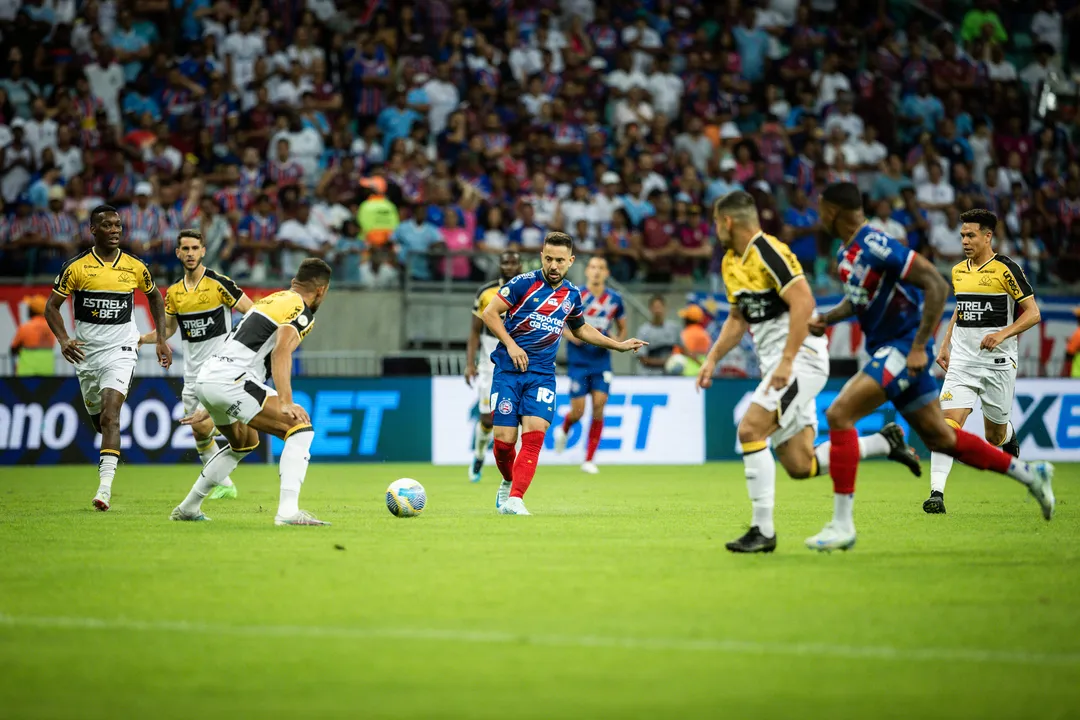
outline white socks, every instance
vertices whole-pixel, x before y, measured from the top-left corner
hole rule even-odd
[[[859,437],[860,459],[867,459],[887,456],[891,449],[886,438],[879,433]],[[818,464],[818,475],[827,475],[830,467],[829,455],[832,442],[827,441],[815,447],[814,451]]]
[[[834,511],[833,522],[839,529],[849,532],[854,532],[853,510],[854,494],[842,494],[836,493],[834,496]]]
[[[756,526],[765,537],[775,537],[773,514],[775,499],[775,488],[776,466],[771,450],[767,448],[743,454],[743,458],[748,494],[752,504],[752,526]]]
[[[298,499],[308,466],[310,457],[310,448],[315,435],[309,425],[287,437],[280,458],[280,499],[277,515],[283,518],[292,517],[299,512]]]
[[[479,420],[478,420],[475,426],[474,433],[474,457],[482,460],[486,454],[487,448],[490,443],[493,432],[493,428],[485,428]]]
[[[196,514],[200,511],[201,503],[213,488],[222,483],[250,451],[238,452],[234,450],[228,445],[216,452],[210,460],[204,467],[192,489],[179,507],[186,514],[191,515]]]
[[[99,492],[111,493],[111,486],[113,482],[118,464],[119,458],[119,454],[110,452],[102,452],[99,458]]]
[[[942,453],[931,452],[931,491],[944,493],[946,482],[951,471],[954,461],[953,457]]]
[[[199,449],[199,441],[196,441],[196,448],[201,461],[204,466],[211,460],[218,451],[218,447],[211,437],[206,441],[207,445],[204,449]],[[232,486],[233,482],[229,476],[219,483],[219,485],[228,486]]]

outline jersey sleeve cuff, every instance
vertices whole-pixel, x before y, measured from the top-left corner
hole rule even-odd
[[[70,296],[69,292],[68,294],[54,288],[53,287],[52,292],[56,294],[66,298]]]
[[[798,280],[805,277],[804,273],[799,273],[794,275],[791,279],[780,288],[779,293],[781,295],[791,286]]]
[[[903,280],[907,277],[913,264],[916,253],[910,250],[906,261],[900,275],[900,279]]]

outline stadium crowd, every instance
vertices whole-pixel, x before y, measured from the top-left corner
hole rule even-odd
[[[372,287],[394,287],[404,278],[474,280],[495,275],[497,254],[507,246],[535,251],[550,228],[571,232],[585,252],[606,251],[617,279],[693,285],[717,274],[709,207],[722,194],[741,187],[756,195],[764,229],[789,243],[818,286],[827,286],[832,252],[818,232],[817,195],[826,183],[851,178],[863,189],[873,222],[931,258],[944,272],[961,257],[958,214],[971,207],[990,207],[1001,217],[1000,246],[1041,284],[1080,281],[1080,164],[1073,149],[1072,85],[1062,70],[1076,49],[1064,45],[1072,27],[1080,31],[1080,2],[983,0],[923,3],[920,9],[884,0],[647,0],[636,4],[588,0],[415,0],[271,0],[265,4],[206,0],[1,0],[0,5],[0,259],[5,277],[53,274],[88,237],[89,209],[105,201],[121,208],[130,248],[164,273],[178,275],[174,246],[180,228],[201,228],[212,264],[248,283],[289,277],[304,256],[320,255],[335,265],[339,279]]]

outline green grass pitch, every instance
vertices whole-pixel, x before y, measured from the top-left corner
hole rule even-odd
[[[1021,487],[1008,480],[958,467],[949,483],[947,516],[927,516],[920,510],[928,485],[887,463],[863,464],[856,509],[860,544],[850,553],[815,555],[801,545],[832,513],[829,480],[777,481],[779,550],[773,556],[731,556],[722,544],[742,533],[750,514],[740,464],[713,464],[702,467],[605,467],[595,479],[572,468],[541,467],[527,499],[533,517],[501,517],[494,513],[495,470],[489,466],[480,485],[469,485],[463,468],[399,465],[311,466],[300,505],[335,524],[330,528],[276,528],[277,468],[247,463],[234,472],[240,499],[205,504],[213,523],[172,523],[166,518],[196,477],[196,466],[120,467],[110,513],[90,510],[97,477],[94,468],[4,468],[0,477],[0,718],[830,718],[1063,718],[1080,716],[1080,582],[1080,465],[1058,467],[1058,515],[1048,525]],[[387,514],[382,496],[389,481],[414,476],[428,488],[429,505],[421,518],[401,520]]]

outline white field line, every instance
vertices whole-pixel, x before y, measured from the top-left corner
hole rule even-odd
[[[1020,650],[995,650],[974,648],[867,646],[814,643],[779,643],[733,640],[561,635],[538,635],[485,631],[281,625],[231,625],[181,621],[148,621],[118,618],[15,616],[0,613],[0,627],[35,628],[66,630],[134,631],[258,637],[354,639],[383,639],[568,648],[588,648],[776,656],[821,657],[894,661],[965,662],[979,664],[1058,666],[1080,665],[1080,653],[1045,653]]]

